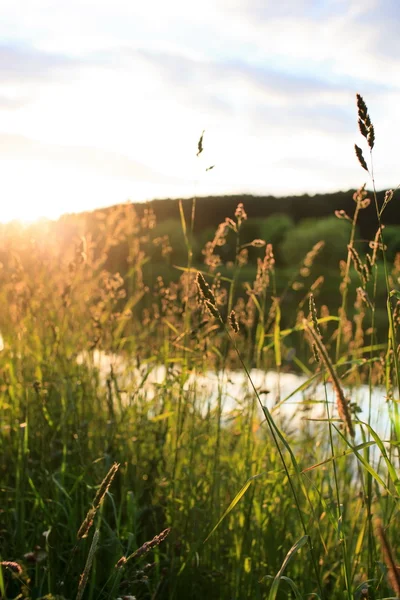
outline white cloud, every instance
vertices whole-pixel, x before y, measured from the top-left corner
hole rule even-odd
[[[200,5],[181,0],[139,2],[72,0],[61,6],[49,0],[3,0],[0,32],[0,164],[8,173],[2,189],[16,200],[28,186],[31,196],[41,190],[43,210],[64,211],[68,198],[72,206],[91,208],[98,202],[109,204],[130,198],[192,193],[192,181],[203,180],[198,193],[243,191],[280,193],[324,191],[357,186],[365,178],[353,155],[353,142],[360,142],[356,124],[355,91],[365,95],[376,129],[377,180],[382,186],[397,185],[396,138],[392,133],[400,129],[398,67],[400,6],[393,0],[284,0],[279,3],[263,0],[206,0]],[[196,161],[196,143],[202,129],[206,129],[204,157]],[[37,141],[33,152],[27,154],[26,138]],[[23,171],[25,179],[16,186],[11,179]],[[204,176],[205,167],[215,163],[217,168]],[[26,139],[15,149],[15,135]],[[60,182],[56,205],[52,192]]]

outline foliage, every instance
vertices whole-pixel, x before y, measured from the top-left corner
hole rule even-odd
[[[349,238],[350,226],[347,222],[341,222],[333,216],[322,219],[306,219],[301,221],[294,229],[287,232],[284,240],[281,246],[281,253],[286,264],[290,265],[297,264],[300,257],[304,256],[314,245],[320,241],[325,242],[325,248],[323,248],[317,261],[322,263],[331,267],[337,267],[340,260],[346,259],[347,253],[347,243]]]
[[[385,227],[384,232],[384,240],[387,247],[387,256],[390,261],[393,261],[398,253],[400,253],[400,226],[394,225],[390,225]]]

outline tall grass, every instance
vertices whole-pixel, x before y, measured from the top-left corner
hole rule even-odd
[[[354,215],[346,215],[338,206],[337,217],[351,222],[347,259],[339,266],[341,306],[337,314],[317,301],[323,282],[313,264],[324,241],[311,248],[295,275],[281,291],[277,289],[274,250],[268,240],[241,241],[241,229],[247,217],[243,204],[224,221],[203,251],[204,265],[194,265],[192,247],[195,202],[189,224],[180,210],[188,260],[176,268],[176,281],[166,284],[160,275],[149,288],[147,274],[158,267],[151,257],[156,251],[167,257],[174,241],[154,237],[154,216],[149,209],[141,220],[125,206],[100,214],[96,228],[82,217],[75,229],[49,238],[43,230],[29,232],[3,226],[0,244],[0,329],[4,346],[0,353],[0,493],[0,598],[9,599],[213,598],[218,599],[311,598],[331,599],[386,598],[399,593],[396,560],[398,530],[400,420],[398,383],[399,261],[390,266],[384,246],[384,208],[394,195],[388,191],[383,207],[378,205],[374,188],[371,196],[376,208],[376,234],[366,253],[356,236],[358,215],[370,202],[364,185],[355,195]],[[360,130],[371,153],[369,165],[359,145],[355,151],[361,166],[373,176],[372,157],[375,134],[364,100],[356,97]],[[314,282],[299,301],[293,323],[282,326],[287,299],[314,269]],[[378,268],[384,271],[388,335],[385,344],[376,337],[376,316],[382,283]],[[292,364],[303,376],[297,391],[303,399],[290,409],[291,393],[283,395],[283,378]],[[242,287],[240,275],[247,263],[249,247],[259,252],[255,279]],[[223,265],[219,251],[229,236],[235,236],[236,257],[233,265]],[[275,391],[259,385],[253,368],[279,373]],[[125,247],[126,273],[123,277],[113,270],[117,247]],[[360,413],[357,398],[360,382],[368,387],[367,409]],[[243,377],[229,399],[229,378],[236,378],[239,369]],[[373,403],[378,389],[380,406]],[[203,151],[203,136],[197,150]],[[376,432],[378,409],[380,430]]]

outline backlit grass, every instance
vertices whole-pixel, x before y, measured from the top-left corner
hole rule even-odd
[[[0,597],[35,599],[233,599],[313,598],[330,599],[386,598],[400,596],[398,561],[399,454],[400,429],[399,408],[398,330],[400,307],[400,257],[391,264],[385,252],[384,208],[362,187],[354,196],[354,214],[337,213],[349,233],[345,255],[334,277],[324,282],[316,261],[325,241],[314,244],[285,277],[275,267],[274,249],[267,239],[241,243],[241,230],[247,218],[243,204],[219,226],[214,238],[205,245],[202,265],[193,262],[193,220],[200,205],[193,202],[192,221],[181,223],[187,258],[186,264],[172,265],[176,278],[166,284],[151,256],[154,251],[167,261],[175,242],[166,236],[153,238],[154,216],[149,210],[141,220],[121,206],[100,217],[97,229],[89,232],[83,218],[79,230],[54,239],[41,230],[27,237],[22,229],[3,228],[0,243],[0,327],[3,348],[0,352],[0,543]],[[293,410],[284,410],[289,401],[278,389],[266,390],[253,382],[251,369],[274,370],[281,376],[291,370],[306,376],[302,399]],[[371,154],[368,161],[358,145],[356,152],[361,165],[373,178],[372,153],[375,135],[365,102],[357,96],[360,131]],[[376,203],[376,234],[366,251],[356,238],[357,215],[371,203]],[[116,245],[126,248],[126,276],[112,270]],[[319,294],[334,283],[340,310],[319,302]],[[234,398],[227,399],[227,379],[240,369],[244,384],[234,388]],[[220,251],[228,239],[235,240],[235,260],[225,264]],[[366,385],[367,411],[359,412],[356,389]],[[377,388],[380,400],[379,434],[375,431],[377,407],[372,400]],[[388,330],[383,340],[378,337],[376,323]],[[258,253],[253,266],[248,264],[249,251]],[[215,375],[213,388],[203,385]],[[385,202],[395,201],[389,191]]]

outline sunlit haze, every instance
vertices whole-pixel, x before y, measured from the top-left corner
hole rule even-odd
[[[398,0],[205,0],[200,3],[180,0],[139,2],[122,0],[72,0],[62,3],[45,0],[2,0],[0,28],[0,144],[1,182],[0,221],[57,216],[131,200],[238,192],[277,194],[335,191],[357,187],[367,179],[354,157],[354,141],[362,145],[357,127],[355,93],[364,95],[376,130],[375,168],[377,188],[394,187],[399,183],[397,142],[400,131],[400,43],[399,39],[400,7]],[[196,159],[197,142],[204,129],[204,153]]]

